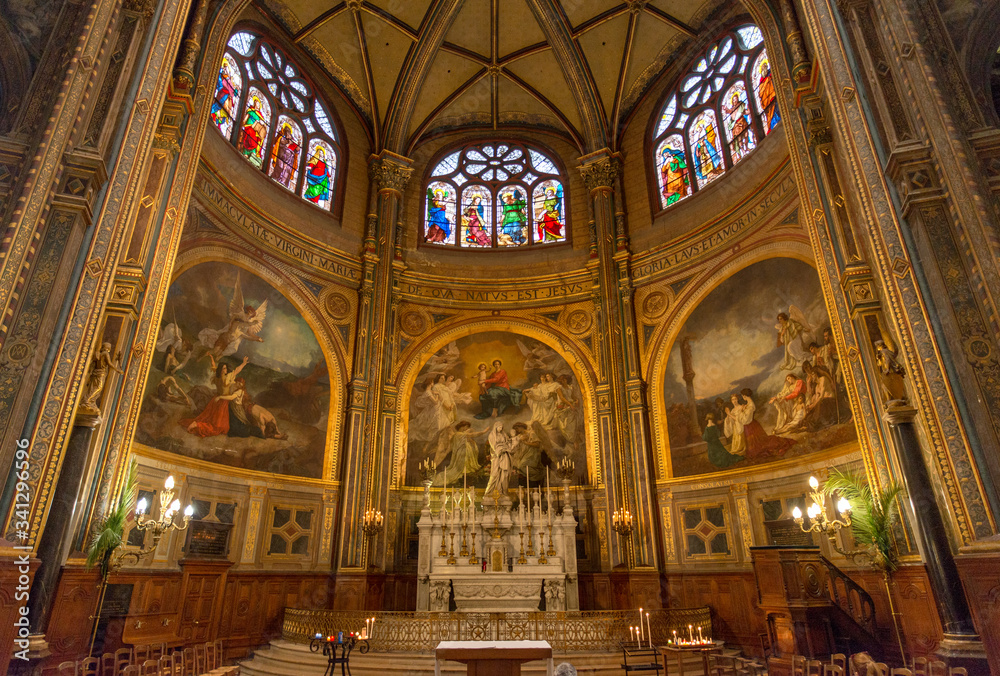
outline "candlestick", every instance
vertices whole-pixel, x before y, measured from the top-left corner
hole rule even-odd
[[[525,463],[525,472],[527,487],[527,510],[528,514],[527,519],[529,526],[532,524],[532,510],[531,501],[530,480],[530,476],[528,472],[528,467]]]
[[[643,628],[642,624],[643,620],[643,608],[639,607],[639,616],[640,622],[639,629],[640,643],[644,636]]]

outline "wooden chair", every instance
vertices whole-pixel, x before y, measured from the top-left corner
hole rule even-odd
[[[928,664],[928,676],[948,676],[948,667],[946,663],[942,661],[935,660]]]
[[[214,642],[216,657],[216,667],[218,668],[223,666],[226,664],[225,655],[223,647],[223,642],[220,638]]]
[[[737,676],[735,657],[713,654],[708,655],[709,670],[707,676]]]
[[[878,672],[879,676],[889,676],[889,667],[884,663],[875,663],[875,667]]]
[[[88,657],[79,661],[79,672],[80,676],[99,676],[100,664],[98,658]]]
[[[195,652],[193,647],[185,647],[182,652],[184,664],[183,676],[199,676],[198,672],[196,672],[196,667]]]
[[[133,650],[134,664],[141,665],[146,661],[150,659],[150,645],[136,645]]]
[[[927,676],[927,669],[928,661],[926,657],[915,657],[912,662],[912,671],[915,676]]]
[[[805,676],[823,676],[823,670],[824,664],[819,660],[807,660],[805,667]]]
[[[132,664],[132,650],[129,648],[121,648],[115,652],[115,674],[121,674],[126,667]]]
[[[140,676],[158,676],[158,669],[159,665],[157,660],[145,660],[142,665],[141,669]]]
[[[967,669],[963,667],[949,667],[949,676],[967,676]]]
[[[825,664],[823,667],[823,676],[845,676],[845,671],[843,667],[839,665],[833,664]]]
[[[905,668],[893,668],[890,672],[890,676],[916,676],[912,670]]]
[[[798,655],[793,655],[791,659],[792,665],[792,676],[805,676],[805,673],[807,660],[804,656]]]
[[[139,667],[135,665],[127,665],[121,673],[121,676],[141,676]]]
[[[205,644],[196,644],[194,647],[195,668],[194,672],[196,676],[200,676],[208,671],[207,662],[206,648]]]
[[[78,676],[77,662],[67,661],[60,664],[57,668],[57,676]]]
[[[173,661],[171,655],[162,655],[157,659],[158,667],[158,673],[162,676],[175,676]]]
[[[101,676],[117,676],[115,668],[115,655],[111,653],[104,653],[100,659],[100,670]]]
[[[830,663],[841,667],[846,674],[848,671],[848,663],[847,656],[842,653],[836,653],[830,655]]]
[[[214,671],[219,665],[217,660],[217,656],[214,643],[206,643],[205,646],[206,659],[205,666],[205,671],[208,672]]]

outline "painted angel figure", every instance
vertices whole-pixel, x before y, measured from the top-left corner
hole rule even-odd
[[[784,358],[778,367],[782,370],[793,370],[798,368],[802,362],[811,356],[807,348],[808,342],[807,337],[813,330],[802,311],[794,305],[790,305],[788,313],[782,312],[777,315],[777,323],[774,328],[778,331],[777,340],[777,346],[784,346]]]
[[[208,349],[208,353],[216,360],[235,353],[244,339],[256,342],[263,342],[263,338],[258,335],[262,327],[267,310],[267,299],[256,308],[245,303],[239,277],[237,277],[233,296],[228,309],[230,319],[228,325],[222,329],[203,329],[199,334],[199,341]]]
[[[523,368],[526,372],[534,370],[550,371],[556,375],[567,374],[571,373],[556,351],[541,343],[537,342],[530,347],[520,340],[516,340],[516,344],[524,359]]]

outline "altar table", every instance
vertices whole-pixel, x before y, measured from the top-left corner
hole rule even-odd
[[[461,662],[467,665],[467,676],[519,676],[522,662],[544,659],[547,660],[547,676],[552,676],[553,670],[552,648],[547,641],[441,641],[435,649],[435,676],[441,676],[441,660],[449,660]]]

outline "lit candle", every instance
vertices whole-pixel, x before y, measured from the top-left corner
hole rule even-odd
[[[698,630],[699,639],[704,642],[704,638],[702,633],[702,629],[699,625]]]
[[[646,620],[647,638],[649,642],[649,648],[652,649],[652,637],[651,628],[649,624],[649,614],[647,611],[646,616]]]
[[[677,631],[675,630],[673,630],[673,643],[676,644],[677,644],[678,640],[677,635]]]
[[[693,625],[690,625],[689,623],[689,640],[693,642]]]
[[[644,632],[643,633],[643,628],[642,624],[643,620],[643,608],[640,607],[639,612],[640,625],[639,626],[640,641],[642,640]]]
[[[373,638],[374,630],[375,619],[374,615],[371,619],[371,623],[370,626],[371,630],[369,634],[369,638]]]
[[[635,640],[634,635],[634,629],[636,629],[632,626],[629,627],[630,631],[630,640],[633,641]]]

